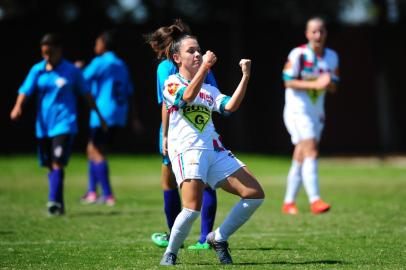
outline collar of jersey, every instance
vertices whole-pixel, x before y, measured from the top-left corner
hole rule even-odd
[[[317,67],[318,57],[314,50],[313,49],[310,44],[310,41],[307,45],[308,49],[312,52],[313,56],[314,56],[313,67]],[[324,54],[324,48],[323,50],[323,56]]]
[[[177,73],[176,74],[176,75],[183,84],[188,85],[189,85],[191,81],[186,79],[181,76],[179,72]]]
[[[42,68],[44,72],[51,72],[57,70],[59,67],[65,60],[64,58],[61,58],[59,62],[52,70],[48,71],[46,69],[47,61],[45,60],[43,60],[43,66]]]
[[[316,60],[317,62],[317,55],[315,51],[313,49],[310,44],[310,43],[311,42],[307,43],[307,46],[312,53],[314,54]],[[326,55],[325,54],[326,51],[324,47],[323,50],[322,55],[319,56],[322,58]]]

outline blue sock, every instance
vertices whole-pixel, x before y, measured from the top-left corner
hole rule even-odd
[[[201,233],[199,241],[201,243],[205,243],[207,234],[211,232],[213,229],[215,218],[217,206],[217,199],[216,192],[215,190],[210,188],[211,187],[206,187],[203,194],[203,199],[201,213]]]
[[[109,173],[107,161],[106,160],[99,163],[95,163],[95,175],[98,180],[100,183],[102,188],[103,194],[104,197],[111,196],[112,194],[112,190],[110,184],[109,177]]]
[[[172,190],[165,190],[163,191],[164,195],[164,209],[169,230],[171,230],[175,220],[178,215],[181,211],[181,202],[179,194],[178,189],[174,189]]]
[[[48,173],[49,185],[49,196],[47,200],[61,203],[63,206],[63,187],[64,173],[63,169],[53,169]]]
[[[89,160],[88,167],[88,175],[89,179],[88,184],[88,192],[96,192],[97,188],[97,184],[96,169],[96,163],[93,161]]]

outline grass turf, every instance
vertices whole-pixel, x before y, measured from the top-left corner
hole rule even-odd
[[[406,265],[406,166],[377,162],[355,162],[343,160],[320,159],[321,191],[324,199],[332,204],[332,211],[324,215],[310,215],[306,197],[302,188],[298,200],[299,216],[283,216],[280,211],[285,188],[285,179],[290,163],[289,158],[251,155],[237,155],[254,173],[266,191],[266,200],[250,221],[230,239],[230,246],[235,264],[231,266],[220,266],[213,251],[189,251],[185,249],[179,251],[178,268],[185,269],[229,268],[248,269],[404,269]],[[86,189],[87,162],[83,156],[74,155],[65,173],[65,199],[68,213],[63,217],[46,217],[47,187],[46,170],[38,167],[35,156],[0,156],[0,269],[157,269],[164,249],[155,247],[150,240],[151,233],[167,230],[163,210],[162,194],[160,186],[160,158],[156,156],[133,156],[111,155],[110,162],[113,188],[117,197],[117,205],[113,207],[101,205],[80,205],[79,199]],[[219,190],[216,226],[222,221],[229,210],[238,199]],[[198,238],[200,223],[198,219],[186,241],[186,246],[195,242]]]

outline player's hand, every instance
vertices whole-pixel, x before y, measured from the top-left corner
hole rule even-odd
[[[82,60],[76,60],[74,63],[74,64],[76,67],[81,69],[82,68],[85,66],[85,62]]]
[[[101,122],[102,130],[105,132],[109,131],[108,130],[108,126],[105,120],[103,119],[105,118],[101,118],[100,120]]]
[[[331,82],[331,75],[328,73],[324,73],[320,75],[315,82],[316,83],[316,87],[315,88],[319,90],[324,90]]]
[[[163,137],[162,150],[162,154],[165,156],[169,155],[168,154],[168,150],[167,146],[168,144],[167,137],[165,136]]]
[[[251,60],[249,59],[241,59],[239,63],[240,66],[242,71],[243,75],[249,76],[251,72]]]
[[[22,108],[17,106],[13,108],[10,114],[10,119],[14,121],[16,121],[21,117],[22,113]]]
[[[203,56],[203,61],[202,65],[208,68],[209,69],[216,63],[217,59],[216,55],[212,52],[210,51],[206,51],[206,52]]]

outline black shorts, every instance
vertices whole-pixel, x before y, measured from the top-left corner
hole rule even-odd
[[[89,140],[92,144],[98,148],[110,146],[112,144],[117,131],[120,127],[116,126],[111,126],[110,128],[109,126],[107,131],[105,131],[101,128],[92,128],[90,131],[90,136]]]
[[[74,138],[74,134],[64,134],[62,135],[58,135],[54,137],[50,137],[38,139],[38,154],[40,165],[46,167],[50,167],[53,162],[66,166],[69,160],[72,148]]]

